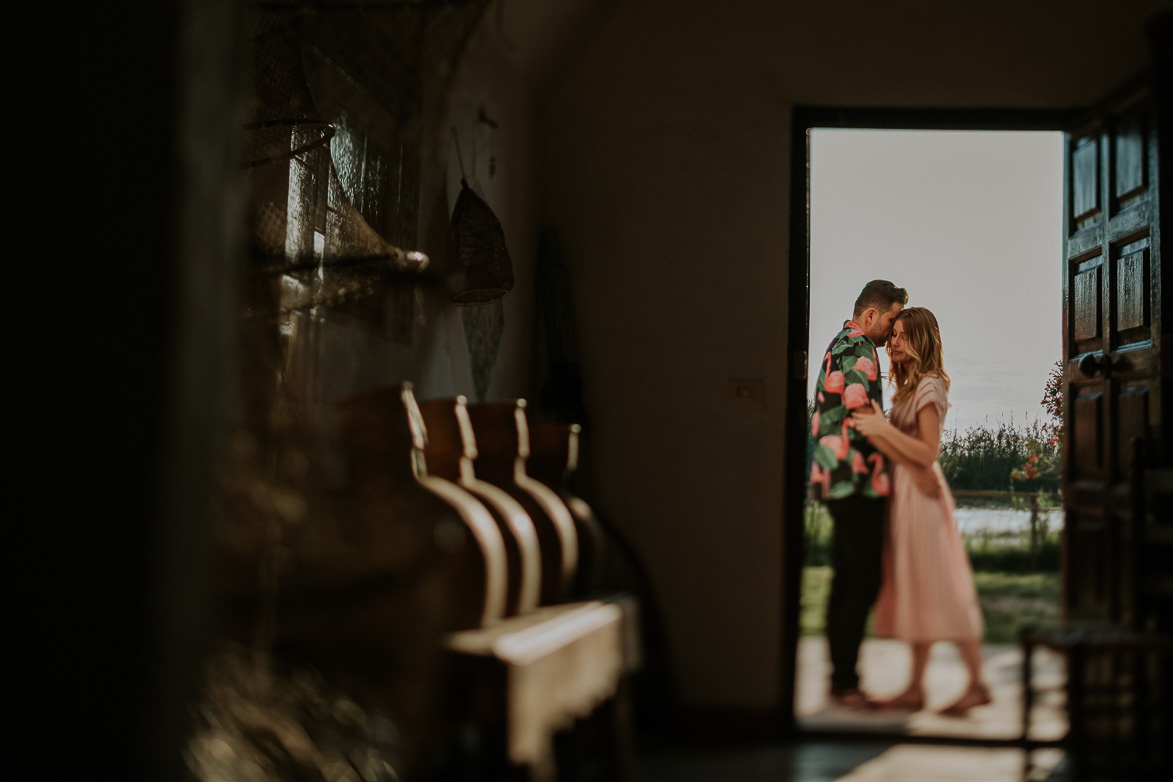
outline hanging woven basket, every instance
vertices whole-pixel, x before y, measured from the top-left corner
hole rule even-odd
[[[501,225],[490,207],[468,187],[467,181],[462,177],[462,188],[455,205],[448,230],[446,252],[448,264],[458,275],[459,286],[451,298],[458,304],[473,304],[501,298],[513,287],[514,280],[512,266]]]

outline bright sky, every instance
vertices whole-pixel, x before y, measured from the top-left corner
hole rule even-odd
[[[868,279],[888,279],[909,290],[909,305],[926,306],[937,316],[942,332],[945,368],[953,380],[945,428],[963,430],[976,424],[994,428],[1001,422],[1020,424],[1045,416],[1040,403],[1049,370],[1061,356],[1062,276],[1062,133],[957,132],[814,129],[811,140],[811,259],[810,366],[816,370],[828,343],[852,313],[853,302]],[[811,371],[808,395],[813,396],[817,372]],[[881,350],[882,371],[887,372],[887,355]]]

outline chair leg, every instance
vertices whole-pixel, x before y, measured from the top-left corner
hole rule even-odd
[[[1086,722],[1085,699],[1086,651],[1082,643],[1076,643],[1069,649],[1067,657],[1067,707],[1069,727],[1066,745],[1071,782],[1083,782],[1087,772],[1085,758],[1085,734]]]
[[[1026,635],[1025,630],[1022,637],[1022,670],[1021,674],[1022,700],[1022,733],[1021,737],[1024,753],[1024,768],[1023,773],[1024,779],[1028,779],[1033,767],[1033,759],[1030,729],[1033,701],[1032,669],[1033,643]]]

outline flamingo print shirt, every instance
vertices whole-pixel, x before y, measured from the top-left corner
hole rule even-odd
[[[826,352],[817,378],[815,406],[811,421],[811,432],[816,444],[812,460],[810,479],[811,493],[815,499],[839,499],[857,495],[872,498],[887,497],[892,489],[884,456],[849,424],[850,414],[856,408],[869,407],[872,401],[882,404],[882,390],[879,373],[879,360],[875,345],[853,321],[847,321]]]

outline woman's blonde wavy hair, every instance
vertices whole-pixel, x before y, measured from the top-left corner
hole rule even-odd
[[[938,375],[949,389],[950,379],[943,366],[943,354],[941,336],[937,320],[931,311],[922,307],[910,307],[901,311],[893,321],[893,328],[898,321],[904,324],[903,349],[913,360],[905,364],[891,363],[891,347],[889,342],[888,350],[890,362],[889,382],[895,386],[896,390],[893,396],[893,403],[902,402],[914,393],[921,379],[928,375]]]

